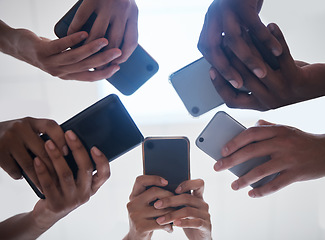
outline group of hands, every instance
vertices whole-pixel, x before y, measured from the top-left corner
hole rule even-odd
[[[279,26],[273,23],[266,26],[259,19],[259,12],[263,4],[263,0],[214,0],[208,9],[198,45],[199,50],[211,64],[210,76],[218,93],[229,107],[265,111],[323,96],[325,92],[325,85],[322,80],[325,75],[325,68],[323,64],[309,64],[293,59]],[[90,157],[78,138],[72,131],[63,132],[59,125],[53,120],[28,118],[19,119],[0,123],[0,165],[13,179],[21,179],[21,168],[42,191],[47,198],[38,201],[32,212],[23,214],[20,220],[31,219],[28,224],[35,223],[32,233],[35,239],[60,219],[87,201],[110,176],[109,162],[99,149],[94,146],[91,150],[91,156],[96,165],[97,172],[93,174],[93,166]],[[1,39],[1,51],[33,65],[56,77],[85,81],[94,81],[111,77],[119,68],[119,64],[127,60],[137,45],[138,32],[137,27],[138,10],[134,0],[84,0],[71,23],[67,37],[54,40],[39,37],[29,30],[11,28],[2,22],[0,27],[12,47],[5,48]],[[241,189],[273,173],[280,173],[275,179],[263,186],[249,191],[250,197],[260,197],[274,192],[294,182],[319,178],[325,176],[325,135],[310,134],[289,126],[279,125],[260,120],[257,125],[246,130],[230,141],[222,150],[223,158],[217,161],[214,167],[216,171],[228,169],[252,158],[269,155],[271,159],[233,182],[231,186],[235,190]],[[160,177],[143,175],[136,179],[127,208],[129,212],[130,230],[125,239],[150,239],[154,230],[161,229],[171,232],[174,226],[182,227],[189,239],[211,239],[211,225],[207,202],[203,201],[204,180],[189,180],[181,184],[175,194],[162,189],[168,182]],[[259,40],[269,48],[279,61],[280,69],[274,70],[266,64],[249,37],[247,30],[252,31]],[[74,177],[64,158],[68,153],[70,148],[79,168],[77,178]],[[98,15],[90,33],[77,32],[93,12]],[[45,144],[39,135],[44,132],[51,138]],[[14,217],[3,222],[3,226],[10,226],[16,219]],[[69,48],[86,39],[84,45],[74,49]],[[239,90],[243,85],[250,93]],[[33,160],[29,153],[34,153],[37,157]],[[11,234],[19,234],[18,230]]]

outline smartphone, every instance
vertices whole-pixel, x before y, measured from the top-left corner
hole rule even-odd
[[[225,103],[216,90],[211,80],[209,72],[211,65],[204,57],[202,57],[173,73],[169,76],[169,80],[179,96],[187,110],[193,117],[197,117]],[[248,32],[251,37],[253,43],[265,61],[275,70],[279,69],[279,64],[277,58],[250,32]],[[248,92],[244,87],[240,90]]]
[[[118,90],[125,95],[131,95],[153,76],[158,72],[159,66],[157,62],[144,50],[142,46],[138,45],[126,62],[120,64],[120,70],[107,80]],[[56,24],[54,28],[55,34],[60,38],[67,36],[67,32],[73,18],[82,2],[82,0],[79,0]],[[85,25],[81,29],[81,31],[85,31],[89,33],[95,20],[97,16],[96,13],[92,13]],[[82,42],[72,47],[73,48],[79,47],[84,43]]]
[[[246,129],[246,128],[226,113],[222,111],[218,111],[215,115],[205,128],[199,135],[196,140],[197,147],[214,159],[217,160],[222,159],[221,150],[226,144],[228,142],[240,133]],[[235,166],[229,169],[234,174],[239,177],[244,175],[254,168],[270,160],[269,156],[254,158]],[[255,189],[264,185],[274,179],[278,174],[278,173],[266,177],[250,185]]]
[[[60,125],[64,132],[70,130],[72,130],[79,138],[88,152],[90,157],[90,149],[94,146],[100,149],[110,162],[132,149],[143,142],[144,138],[142,134],[133,120],[120,100],[116,95],[112,94],[102,99],[84,110]],[[69,155],[65,158],[76,179],[78,168],[70,150]],[[44,198],[44,196],[37,188],[30,180],[29,178],[25,178],[31,182],[29,182],[36,193],[39,197]],[[42,135],[44,142],[50,138],[46,135]],[[94,161],[92,160],[95,171],[96,167]]]
[[[188,138],[184,137],[146,137],[142,144],[143,156],[143,173],[146,175],[156,175],[162,177],[168,181],[168,185],[164,189],[174,193],[179,184],[185,181],[190,179],[190,150],[189,142]]]

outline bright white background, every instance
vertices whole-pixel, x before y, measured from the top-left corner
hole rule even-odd
[[[29,116],[51,118],[60,123],[64,121],[101,98],[111,93],[117,93],[142,132],[144,136],[178,135],[187,136],[191,142],[191,178],[203,178],[206,184],[205,193],[205,200],[209,203],[212,223],[214,239],[226,240],[243,239],[325,239],[325,206],[324,179],[294,184],[273,195],[260,199],[250,199],[247,195],[248,188],[237,192],[230,190],[230,184],[236,178],[229,172],[216,173],[212,168],[215,161],[196,148],[194,142],[196,138],[217,110],[213,110],[199,118],[193,118],[186,111],[168,80],[168,75],[183,66],[200,57],[196,46],[206,10],[212,0],[137,0],[140,11],[139,22],[139,43],[160,63],[160,71],[155,76],[133,95],[128,97],[122,96],[105,80],[95,83],[84,83],[57,79],[31,66],[0,53],[0,121]],[[76,210],[43,235],[40,239],[122,239],[128,230],[128,219],[126,206],[135,178],[142,173],[142,161],[141,148],[139,147],[111,163],[112,176],[96,195],[85,205]],[[282,28],[294,58],[311,62],[323,62],[325,56],[323,23],[325,22],[325,2],[321,0],[304,1],[300,0],[266,0],[261,15],[265,23],[276,22]],[[53,26],[73,4],[73,0],[58,1],[42,0],[0,0],[0,15],[2,20],[14,27],[27,28],[42,36],[54,39]],[[245,110],[231,110],[221,106],[218,110],[226,111],[247,127],[252,126],[259,118],[296,127],[308,132],[325,133],[324,97],[314,100],[264,113]],[[24,180],[14,181],[4,172],[0,170],[0,187],[1,191],[0,210],[0,221],[18,213],[32,210],[37,198]],[[181,230],[176,229],[173,235],[158,231],[154,234],[153,239],[186,239]]]

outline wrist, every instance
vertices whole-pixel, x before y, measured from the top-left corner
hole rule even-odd
[[[125,240],[151,240],[151,239],[153,232],[152,232],[145,234],[139,234],[134,231],[130,230],[128,234],[122,239]]]

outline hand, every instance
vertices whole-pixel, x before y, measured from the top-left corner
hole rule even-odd
[[[74,33],[80,30],[94,11],[98,15],[89,34],[89,38],[85,41],[87,43],[96,39],[104,37],[108,38],[108,46],[104,49],[120,48],[122,52],[121,56],[113,61],[115,64],[119,64],[127,60],[137,46],[138,34],[138,9],[135,0],[83,0],[74,17],[69,27],[68,34]]]
[[[228,46],[243,63],[249,69],[258,77],[263,78],[267,73],[267,69],[262,58],[255,55],[251,52],[248,45],[243,37],[243,33],[249,30],[253,32],[259,40],[267,46],[272,51],[275,56],[279,56],[282,52],[282,47],[261,21],[258,15],[263,2],[262,0],[215,0],[210,6],[206,14],[204,24],[200,36],[198,47],[202,54],[219,73],[236,88],[241,88],[243,84],[243,79],[234,66],[229,62],[222,49],[224,45]]]
[[[100,66],[110,63],[115,59],[121,56],[121,50],[114,48],[103,52],[97,53],[103,48],[108,45],[107,39],[103,38],[97,39],[75,49],[68,49],[72,46],[80,42],[88,37],[87,32],[79,32],[57,40],[51,40],[37,36],[31,31],[24,29],[18,29],[14,31],[13,29],[15,38],[15,54],[9,52],[9,54],[34,66],[37,67],[50,74],[65,80],[95,81],[111,77],[115,72],[119,70],[119,65],[113,64],[104,69],[92,71],[88,69],[94,69]]]
[[[225,145],[222,151],[223,158],[217,161],[214,167],[215,171],[219,171],[230,168],[255,157],[268,156],[272,157],[269,161],[253,169],[232,183],[232,187],[235,191],[241,189],[269,175],[276,173],[280,173],[276,178],[263,186],[249,191],[249,196],[254,197],[261,197],[279,190],[294,182],[303,181],[319,178],[325,176],[325,135],[319,135],[306,133],[292,127],[272,124],[262,120],[258,122],[258,126],[250,128],[241,133]]]
[[[59,125],[55,121],[46,119],[37,119],[29,117],[20,119],[13,120],[0,123],[0,165],[13,179],[20,179],[22,176],[21,169],[25,172],[30,179],[40,188],[41,186],[35,172],[33,160],[30,154],[30,152],[42,160],[48,169],[52,177],[56,176],[54,168],[45,149],[43,141],[40,136],[41,133],[46,134],[53,140],[60,150],[60,154],[68,155],[68,148],[66,144],[63,131]]]
[[[123,240],[140,239],[151,239],[154,230],[158,229],[162,229],[168,232],[172,232],[173,230],[171,224],[158,224],[154,219],[174,210],[169,208],[161,209],[157,209],[153,207],[150,203],[158,199],[166,198],[175,194],[158,187],[168,186],[168,182],[164,179],[158,176],[143,175],[138,177],[135,182],[132,192],[130,196],[130,201],[127,205],[129,215],[130,229],[128,234]],[[146,188],[150,186],[154,186],[155,187],[150,187],[147,191]]]
[[[170,212],[156,219],[158,224],[163,225],[171,223],[175,226],[182,227],[188,239],[202,240],[205,239],[212,239],[211,234],[211,227],[210,215],[208,211],[209,207],[207,203],[203,199],[204,185],[204,181],[200,179],[195,180],[189,180],[182,183],[176,188],[175,192],[181,195],[176,195],[163,198],[155,202],[154,207],[161,210],[168,208],[173,208],[181,206],[185,206],[178,210]],[[193,193],[189,194],[185,192],[193,190]]]
[[[239,108],[252,109],[264,111],[303,101],[325,95],[325,84],[323,80],[325,73],[325,64],[309,64],[299,61],[294,61],[291,55],[283,35],[276,24],[270,24],[268,28],[281,44],[283,51],[282,55],[278,57],[280,69],[275,71],[268,66],[267,75],[263,78],[258,78],[252,74],[236,56],[229,54],[229,56],[232,66],[234,66],[245,80],[244,85],[251,93],[244,92],[235,89],[227,83],[223,77],[213,68],[209,71],[216,90],[228,106],[234,108]],[[258,54],[251,42],[250,47],[252,51]]]
[[[75,134],[71,131],[66,131],[65,137],[69,147],[78,166],[78,172],[77,179],[74,179],[73,175],[65,159],[56,145],[49,139],[45,144],[46,150],[52,161],[60,182],[58,185],[53,181],[45,164],[38,158],[36,158],[34,164],[36,172],[46,198],[38,201],[34,208],[33,213],[34,218],[37,225],[41,229],[45,228],[46,229],[53,225],[57,221],[62,218],[75,209],[88,201],[92,195],[94,195],[109,177],[110,173],[109,163],[106,157],[102,154],[100,150],[95,147],[91,148],[91,155],[96,165],[97,172],[93,176],[93,165],[87,151]]]

